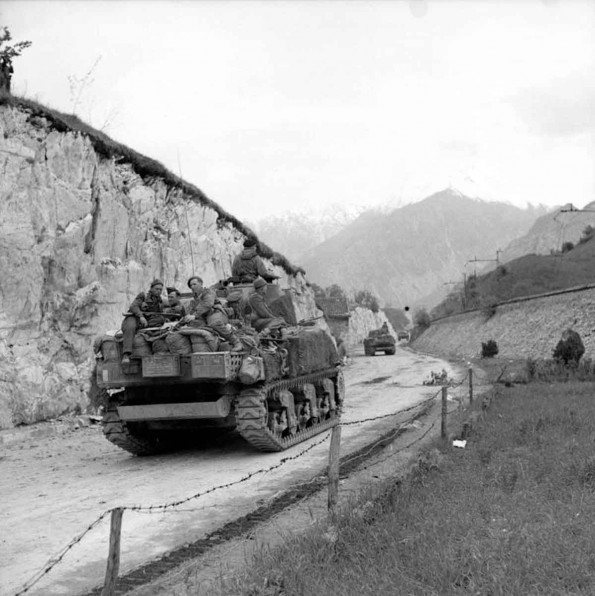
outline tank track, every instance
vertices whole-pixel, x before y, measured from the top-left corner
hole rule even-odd
[[[116,404],[112,402],[108,404],[107,408],[103,415],[102,421],[104,437],[111,442],[120,448],[135,455],[142,456],[150,455],[162,452],[166,450],[167,446],[156,438],[145,437],[133,432],[128,428],[127,424],[122,421],[118,413]]]
[[[343,374],[341,370],[333,369],[328,371],[321,372],[285,380],[274,381],[257,387],[248,387],[242,390],[236,402],[236,417],[237,429],[242,437],[259,450],[270,452],[279,452],[304,441],[337,425],[340,420],[340,412],[344,394],[344,387]],[[303,429],[297,428],[295,433],[284,436],[271,430],[268,426],[268,409],[266,403],[268,395],[276,389],[287,389],[298,388],[307,383],[315,383],[324,379],[333,379],[335,389],[335,398],[337,409],[329,413],[330,417],[314,423]]]

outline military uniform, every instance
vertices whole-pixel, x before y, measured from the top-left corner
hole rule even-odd
[[[251,322],[255,330],[260,332],[266,328],[283,326],[287,325],[286,321],[282,318],[275,315],[270,309],[263,296],[256,292],[253,292],[249,298],[249,303],[252,309]]]
[[[136,297],[129,307],[129,311],[131,315],[125,317],[122,323],[123,339],[123,356],[129,356],[133,350],[134,335],[140,326],[140,317],[146,317],[148,327],[154,327],[162,325],[165,321],[165,317],[160,313],[164,313],[164,304],[161,296],[156,296],[150,292],[145,293],[141,292]],[[145,313],[153,313],[145,315]]]
[[[212,329],[226,341],[232,345],[232,349],[236,350],[241,350],[242,346],[233,327],[229,322],[229,318],[225,310],[220,304],[216,303],[216,295],[215,291],[209,288],[203,288],[198,295],[194,297],[190,303],[187,313],[195,316],[195,320],[189,323],[190,326],[205,326]]]
[[[259,276],[267,281],[271,281],[279,278],[269,272],[262,260],[258,255],[256,246],[250,246],[244,248],[240,254],[235,257],[232,266],[232,277],[239,279],[239,281],[245,283],[252,282]]]

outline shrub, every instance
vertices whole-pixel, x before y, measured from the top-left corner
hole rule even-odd
[[[592,225],[588,225],[583,231],[578,243],[582,244],[588,241],[595,236],[595,229]]]
[[[482,298],[480,302],[481,306],[481,310],[484,315],[487,319],[491,318],[496,312],[497,306],[498,301],[496,297],[492,296],[487,296]]]
[[[333,284],[326,288],[325,292],[327,297],[332,298],[339,298],[344,300],[348,300],[346,294],[342,287],[337,284]]]
[[[420,327],[418,328],[425,329],[431,326],[431,319],[429,314],[426,309],[421,308],[415,312],[413,319],[415,326]]]
[[[571,251],[574,247],[574,245],[572,242],[568,241],[562,244],[561,252],[564,253]]]
[[[584,345],[580,336],[577,332],[571,329],[567,329],[563,333],[561,338],[553,351],[553,358],[557,361],[561,362],[566,366],[576,367],[578,363],[585,351]]]
[[[530,380],[549,383],[574,381],[591,382],[595,382],[595,362],[588,358],[582,358],[576,367],[572,367],[566,366],[562,360],[546,359],[535,359],[529,358],[526,365],[526,369]]]
[[[369,308],[372,312],[376,313],[380,310],[378,300],[370,291],[366,290],[362,290],[355,293],[354,299],[355,303],[364,308]]]
[[[496,340],[491,339],[486,342],[482,342],[482,346],[481,357],[484,358],[488,358],[493,357],[498,354],[499,350]]]
[[[314,292],[315,297],[326,297],[325,291],[322,287],[315,283],[311,282],[310,286]]]

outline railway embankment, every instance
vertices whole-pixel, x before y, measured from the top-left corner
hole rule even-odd
[[[517,299],[501,303],[489,310],[475,310],[433,320],[428,328],[410,344],[416,350],[451,358],[475,358],[481,355],[482,343],[491,340],[497,341],[500,358],[551,358],[552,353],[564,330],[571,328],[579,333],[585,346],[585,358],[595,358],[595,285],[586,285],[556,292]]]

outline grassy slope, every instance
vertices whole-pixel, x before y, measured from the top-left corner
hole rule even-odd
[[[561,383],[518,386],[502,390],[480,432],[472,437],[464,450],[445,449],[444,453],[430,452],[410,481],[388,485],[380,497],[345,514],[330,532],[322,526],[294,540],[281,549],[261,552],[246,575],[223,581],[220,594],[262,596],[315,594],[373,596],[384,594],[439,595],[474,594],[548,595],[595,594],[595,532],[591,531],[595,512],[595,459],[592,448],[595,431],[594,383]]]
[[[595,283],[595,237],[577,246],[567,253],[553,255],[527,255],[509,262],[494,271],[476,278],[474,288],[469,284],[467,290],[468,308],[477,308],[486,304],[500,302],[510,299]],[[461,311],[460,290],[435,308],[432,312],[433,318]],[[472,299],[473,294],[477,294],[477,299]]]
[[[78,132],[87,136],[91,141],[97,153],[107,158],[111,158],[131,164],[139,175],[145,178],[155,177],[163,179],[171,187],[180,189],[188,196],[202,204],[209,207],[218,213],[218,221],[222,224],[229,224],[246,236],[255,236],[253,231],[210,199],[198,188],[180,178],[165,168],[160,162],[143,155],[124,145],[115,141],[102,132],[93,128],[81,120],[75,115],[63,113],[28,99],[0,93],[0,106],[5,105],[14,106],[29,112],[31,121],[39,117],[44,118],[50,123],[51,127],[60,132]],[[304,272],[302,268],[293,265],[282,255],[274,251],[264,243],[259,242],[259,251],[262,256],[270,259],[273,264],[280,266],[289,274]]]

